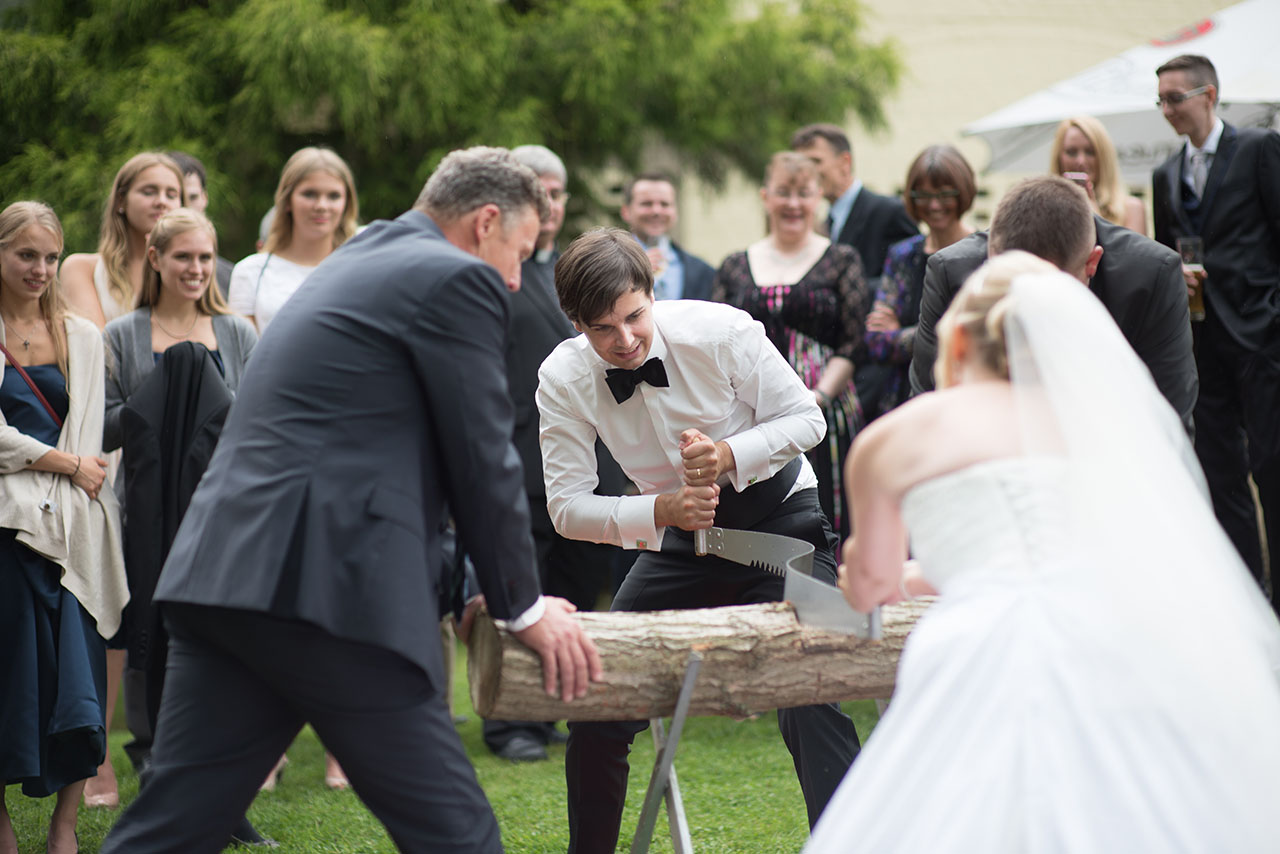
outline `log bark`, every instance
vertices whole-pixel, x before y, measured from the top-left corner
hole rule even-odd
[[[647,612],[585,612],[574,614],[600,651],[605,672],[603,682],[592,684],[587,696],[567,704],[544,693],[541,660],[484,612],[477,619],[468,644],[468,672],[472,704],[481,717],[503,720],[637,720],[672,714],[691,649],[704,656],[689,714],[742,718],[773,709],[854,699],[887,698],[892,694],[898,661],[906,636],[931,600],[924,599],[883,608],[884,639],[872,641],[799,625],[792,606],[784,602],[694,610]]]

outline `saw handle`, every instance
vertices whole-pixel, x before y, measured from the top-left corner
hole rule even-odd
[[[701,556],[708,554],[708,534],[707,529],[699,529],[694,532],[694,551],[696,555]]]

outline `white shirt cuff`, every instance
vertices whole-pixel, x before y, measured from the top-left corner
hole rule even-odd
[[[729,476],[735,491],[741,492],[758,481],[768,479],[771,475],[769,470],[770,456],[767,440],[759,431],[754,429],[723,439],[734,454],[735,469]]]
[[[544,598],[541,596],[525,611],[513,619],[506,621],[507,629],[513,632],[518,632],[528,628],[537,622],[544,616],[546,609]]]
[[[656,527],[654,514],[657,494],[624,496],[617,502],[616,519],[622,548],[628,549],[657,551],[661,549],[661,542],[665,528]]]

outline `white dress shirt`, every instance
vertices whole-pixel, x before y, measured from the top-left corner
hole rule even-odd
[[[736,469],[721,479],[720,487],[741,490],[772,475],[819,442],[826,433],[825,420],[812,393],[765,335],[762,325],[741,310],[707,301],[653,302],[653,334],[648,357],[662,359],[671,387],[661,389],[642,382],[628,401],[616,403],[604,379],[609,365],[594,352],[585,334],[562,342],[541,365],[536,398],[541,415],[540,438],[549,514],[562,537],[659,551],[665,529],[655,526],[654,507],[658,495],[677,491],[683,483],[679,438],[682,431],[694,427],[716,441],[725,441],[733,452]],[[594,495],[598,481],[594,445],[598,435],[642,494],[618,497]],[[802,469],[789,495],[818,483],[809,462],[801,456]]]
[[[863,186],[861,179],[855,178],[851,185],[836,201],[832,202],[829,211],[829,236],[832,243],[837,242]]]

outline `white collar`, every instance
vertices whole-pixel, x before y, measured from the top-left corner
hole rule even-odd
[[[1190,166],[1192,156],[1198,151],[1203,151],[1211,156],[1216,155],[1224,129],[1224,123],[1220,118],[1216,118],[1215,123],[1211,131],[1200,148],[1194,147],[1190,139],[1187,139],[1184,150],[1184,160]]]

